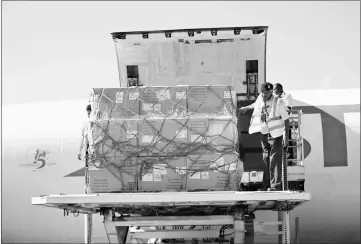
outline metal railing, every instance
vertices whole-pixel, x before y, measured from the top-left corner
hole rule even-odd
[[[302,121],[302,117],[303,113],[302,110],[298,110],[292,109],[294,110],[290,110],[290,137],[291,137],[288,149],[289,158],[288,156],[287,159],[288,165],[293,166],[303,166],[304,156],[304,149],[303,138],[301,133]]]

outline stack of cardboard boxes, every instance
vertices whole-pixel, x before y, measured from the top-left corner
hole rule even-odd
[[[91,159],[90,164],[90,192],[154,191],[214,190],[237,190],[243,170],[243,166],[238,156],[238,140],[236,110],[236,94],[231,86],[156,86],[158,87],[116,88],[93,89],[92,98],[92,120],[89,134]]]

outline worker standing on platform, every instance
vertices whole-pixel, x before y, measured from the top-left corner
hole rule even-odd
[[[288,110],[289,114],[291,114],[292,106],[292,98],[291,94],[284,92],[283,87],[280,83],[275,83],[274,86],[274,95],[277,96],[282,99],[284,104]],[[294,158],[296,157],[296,150],[293,149],[295,148],[288,148],[287,153],[287,158],[291,157]],[[292,129],[290,125],[289,134],[289,139],[292,139]],[[291,146],[295,146],[296,144],[295,142],[291,142],[290,144]],[[292,123],[292,118],[290,118],[290,123]],[[294,162],[291,162],[291,164],[294,164]]]
[[[273,84],[266,82],[261,85],[261,94],[254,103],[246,107],[238,109],[242,112],[252,109],[254,109],[249,129],[249,134],[261,132],[261,142],[263,154],[263,160],[266,165],[263,176],[263,186],[261,190],[269,190],[273,191],[278,190],[282,190],[282,146],[286,147],[288,145],[289,131],[289,115],[283,102],[279,97],[273,95]]]
[[[277,96],[282,99],[284,104],[288,110],[291,110],[292,108],[292,98],[291,94],[284,92],[283,87],[280,83],[275,83],[273,93],[274,91],[274,95]]]
[[[85,154],[87,158],[88,154],[87,156],[88,152],[89,144],[87,137],[88,128],[89,124],[90,116],[92,109],[91,111],[91,106],[90,104],[86,106],[86,110],[88,117],[88,119],[84,123],[82,129],[82,137],[80,146],[78,154],[78,159],[81,160],[81,156],[83,152],[84,146],[85,143],[86,145],[86,147]]]

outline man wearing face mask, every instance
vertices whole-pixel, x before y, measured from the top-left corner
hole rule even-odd
[[[277,96],[283,100],[284,104],[288,110],[289,114],[291,114],[292,106],[292,98],[291,94],[284,92],[283,87],[280,83],[275,83],[273,92],[275,96]],[[295,153],[296,153],[293,148],[288,148],[287,152],[288,150],[287,158],[291,156],[294,158],[295,158]],[[292,135],[291,133],[292,129],[290,127],[289,134],[289,139],[292,139]],[[293,142],[290,143],[292,146],[296,144]],[[292,123],[292,118],[290,118],[290,123]]]
[[[282,191],[282,146],[287,148],[289,135],[289,115],[281,98],[273,95],[273,84],[266,82],[261,85],[261,94],[254,103],[246,107],[243,107],[239,109],[243,113],[248,110],[254,109],[249,129],[249,134],[261,132],[261,142],[263,154],[263,160],[266,165],[263,176],[263,187],[259,190]]]
[[[292,98],[291,94],[284,92],[283,87],[280,83],[276,83],[274,86],[274,90],[273,91],[275,96],[277,96],[282,99],[284,104],[288,110],[291,110],[292,108]]]

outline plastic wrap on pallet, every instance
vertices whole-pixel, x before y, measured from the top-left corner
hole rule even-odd
[[[236,104],[236,94],[232,86],[225,86],[221,85],[215,86],[206,86],[201,85],[197,86],[189,86],[187,90],[187,104],[188,114],[193,114],[211,116],[229,116],[236,117],[236,111],[237,113]]]
[[[113,192],[136,191],[138,187],[137,186],[137,179],[139,171],[136,158],[134,157],[119,157],[113,159],[110,161],[103,159],[91,160],[90,164],[89,175],[89,193]]]
[[[157,86],[122,88],[113,88],[93,89],[91,97],[92,113],[92,119],[125,119],[143,117],[161,117],[195,115],[203,116],[229,116],[236,117],[236,94],[232,86],[220,85],[215,86],[207,85],[199,85],[195,86]]]
[[[108,119],[122,119],[135,118],[139,116],[139,89],[134,87],[135,88],[102,88],[92,89],[91,99],[92,112],[91,117],[96,120],[101,119],[107,120]]]
[[[139,90],[140,95],[139,99],[140,107],[140,115],[143,117],[162,117],[162,118],[170,116],[185,116],[187,112],[187,99],[186,95],[187,91],[187,86],[177,86],[173,87],[167,86],[159,86],[151,87],[140,87]]]
[[[102,179],[109,175],[108,187],[102,186],[99,191],[143,191],[194,190],[198,189],[219,190],[236,189],[239,178],[238,173],[243,170],[242,163],[238,159],[238,142],[237,119],[235,115],[235,94],[230,86],[178,86],[176,87],[149,87],[131,88],[103,89],[94,90],[92,100],[94,108],[93,119],[90,123],[88,137],[90,144],[90,163],[94,170],[90,177]],[[137,116],[124,117],[119,111],[123,111],[127,106],[118,108],[111,98],[117,97],[120,91],[124,93],[122,102],[126,101],[125,97],[129,98],[129,94],[137,92],[135,102],[139,104],[139,112]],[[131,165],[132,173],[124,173],[122,169]],[[220,159],[226,162],[223,166],[213,164]],[[202,181],[194,182],[200,174]],[[118,111],[119,117],[115,116],[113,110]],[[101,97],[108,99],[102,103]],[[149,107],[144,110],[144,104]]]
[[[140,170],[139,172],[138,191],[178,191],[185,190],[185,175],[178,172],[182,169],[185,170],[186,164],[186,157],[175,157],[139,157],[138,162]]]
[[[186,189],[189,190],[239,190],[239,184],[241,180],[243,172],[243,165],[239,158],[238,153],[234,152],[228,152],[226,153],[209,153],[197,155],[188,155],[187,158],[186,175],[187,173]]]
[[[139,123],[139,156],[154,156],[181,155],[185,155],[189,147],[188,138],[187,121],[187,117],[182,117],[178,118],[146,118],[142,119]]]
[[[90,131],[88,135],[88,139],[90,143],[90,152],[95,158],[99,157],[109,159],[116,158],[122,156],[154,156],[181,155],[196,154],[208,152],[228,152],[237,151],[238,145],[237,120],[231,117],[201,117],[188,116],[184,117],[162,118],[127,119],[125,120],[97,120],[91,122]]]
[[[100,161],[100,165],[93,167],[89,171],[89,185],[90,193],[111,192],[148,191],[179,191],[208,190],[239,190],[239,186],[243,172],[243,167],[242,162],[238,159],[238,154],[234,152],[221,154],[213,153],[194,155],[170,157],[124,157],[118,158],[111,162]]]
[[[198,85],[196,86],[162,86],[140,87],[139,92],[140,115],[143,117],[157,117],[180,116],[192,115],[205,116],[229,116],[236,117],[236,94],[232,86],[224,85]]]
[[[139,138],[138,142],[139,148],[139,155],[144,156],[156,156],[179,155],[185,155],[197,153],[212,152],[228,152],[237,151],[238,144],[237,121],[235,118],[229,117],[198,117],[188,116],[181,118],[148,118],[144,119],[139,122]]]
[[[208,152],[228,152],[237,151],[238,144],[237,121],[235,118],[229,117],[193,117],[189,119],[187,124],[188,132],[189,147],[187,151],[188,154],[196,154]]]
[[[242,162],[238,159],[238,153],[233,153],[217,154],[213,153],[196,155],[190,155],[183,157],[149,157],[137,158],[141,168],[139,174],[138,191],[176,191],[199,190],[239,190],[239,186],[243,170]]]
[[[91,124],[89,128],[88,139],[90,147],[89,151],[93,158],[103,158],[109,160],[125,156],[132,156],[137,155],[139,150],[138,145],[138,126],[139,120],[135,119],[128,119],[126,120],[97,120],[90,122]]]

